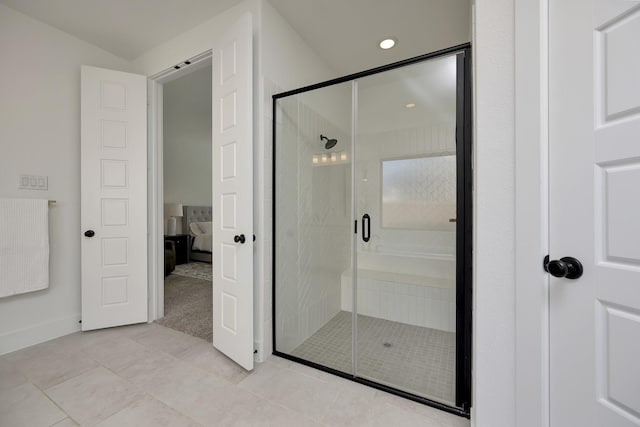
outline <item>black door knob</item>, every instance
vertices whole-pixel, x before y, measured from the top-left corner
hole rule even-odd
[[[96,233],[92,230],[86,230],[84,234],[85,236],[90,238],[94,236],[95,234]]]
[[[244,234],[240,234],[242,235],[235,235],[234,238],[234,242],[244,244],[245,242],[245,238]]]
[[[547,255],[544,261],[544,269],[555,277],[571,279],[576,279],[582,276],[583,272],[583,267],[580,261],[572,257],[564,257],[559,260],[555,260],[549,261],[549,256]]]

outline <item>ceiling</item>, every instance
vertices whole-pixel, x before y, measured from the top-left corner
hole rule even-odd
[[[470,0],[268,0],[318,55],[339,75],[345,75],[468,41],[468,36],[460,40],[450,34],[469,34],[470,22]],[[163,43],[242,1],[237,0],[0,0],[5,5],[131,61],[151,48]],[[391,35],[398,40],[397,46],[385,52],[377,47],[379,41]]]
[[[318,55],[339,75],[346,75],[470,41],[470,0],[268,0]],[[396,46],[389,50],[383,50],[378,47],[379,41],[391,36],[397,40]],[[461,40],[458,34],[466,34]]]
[[[0,0],[2,4],[39,20],[123,58],[132,60],[148,50],[163,43],[195,26],[208,20],[215,15],[241,2],[241,0]]]

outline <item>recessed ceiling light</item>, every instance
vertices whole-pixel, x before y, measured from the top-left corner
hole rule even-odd
[[[416,106],[416,104],[414,103],[408,103],[404,106],[408,109],[415,108]]]
[[[396,44],[396,40],[395,40],[392,38],[388,38],[383,40],[379,43],[379,47],[382,49],[386,50],[392,48]]]

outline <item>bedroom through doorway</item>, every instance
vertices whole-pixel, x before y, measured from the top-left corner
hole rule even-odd
[[[211,214],[212,188],[212,73],[211,56],[197,62],[187,61],[177,66],[171,77],[162,80],[162,169],[164,237],[164,316],[155,322],[210,342],[212,338],[212,266],[211,262],[212,234]]]

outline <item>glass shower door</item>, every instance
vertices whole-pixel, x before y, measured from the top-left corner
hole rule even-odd
[[[277,137],[274,143],[274,204],[277,213],[274,217],[275,299],[274,334],[276,351],[318,365],[348,374],[353,374],[351,309],[342,298],[345,288],[350,285],[352,246],[352,115],[352,82],[346,82],[277,99],[274,104]]]
[[[459,414],[468,415],[471,395],[471,193],[470,48],[453,47],[447,50],[274,96],[273,205],[273,326],[275,354]]]
[[[357,79],[357,116],[354,161],[355,216],[358,224],[355,245],[356,282],[354,311],[356,328],[355,376],[449,405],[455,405],[456,329],[456,98],[456,55],[454,54]]]

